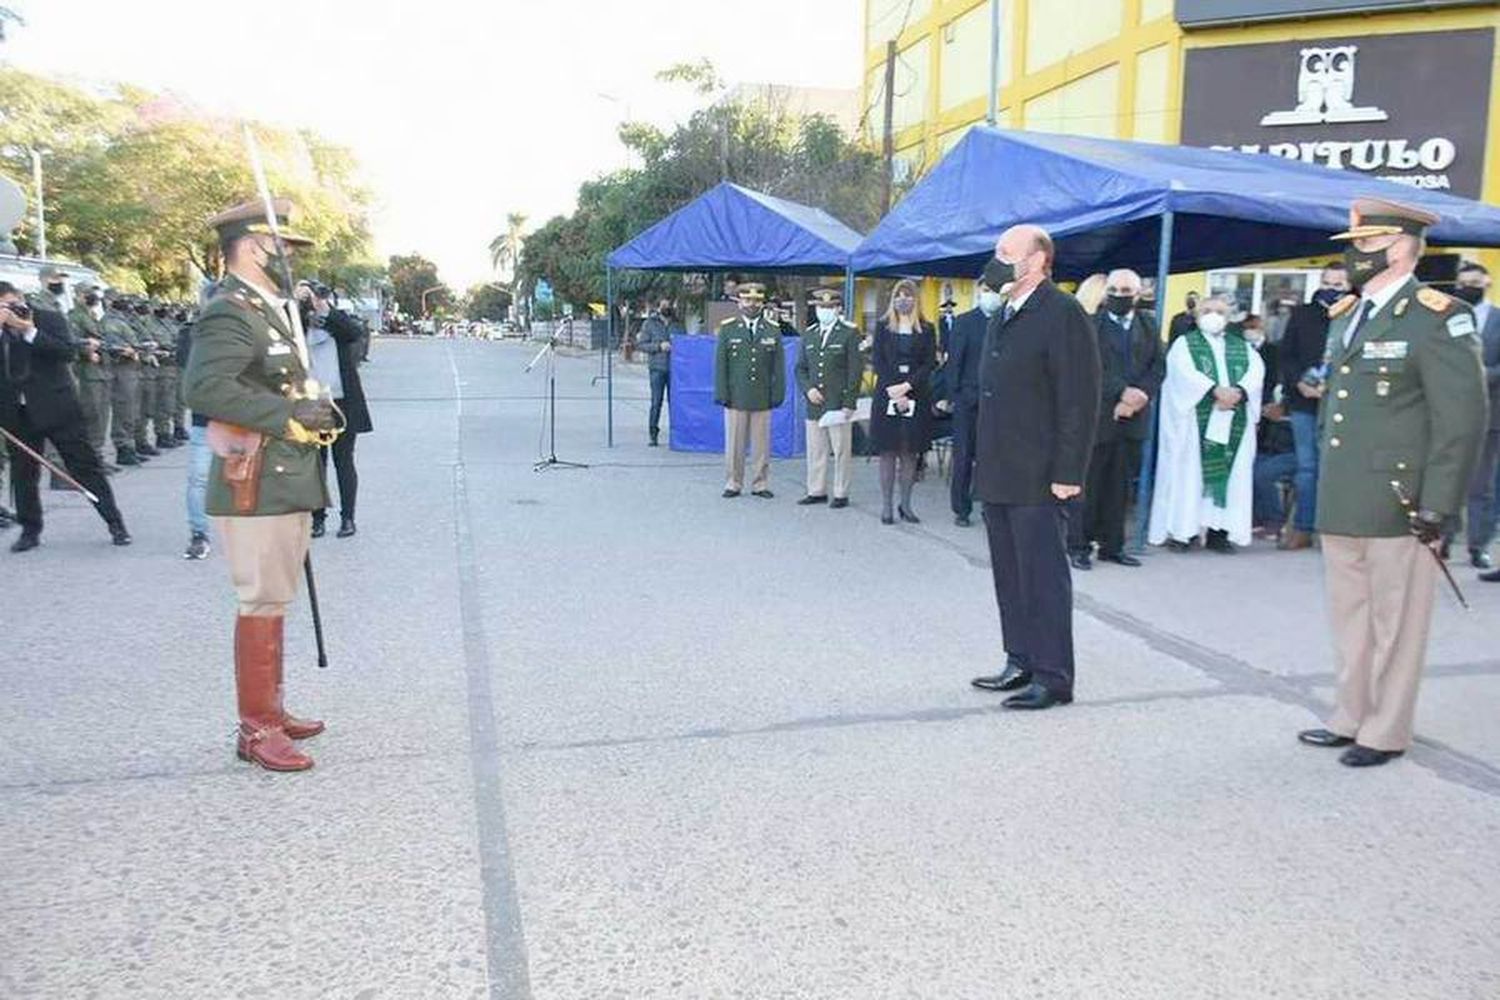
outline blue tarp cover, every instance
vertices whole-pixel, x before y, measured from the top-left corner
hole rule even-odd
[[[672,339],[670,397],[670,447],[676,451],[723,453],[724,447],[723,409],[714,400],[715,337],[680,335]],[[798,338],[784,338],[787,378],[786,400],[772,415],[772,455],[786,459],[802,454],[805,448],[804,416],[795,382],[794,367],[800,343]]]
[[[1044,226],[1057,242],[1056,276],[1069,279],[1114,267],[1129,267],[1146,274],[1156,273],[1161,214],[1174,211],[1171,271],[1189,271],[1329,253],[1341,249],[1326,238],[1347,228],[1349,204],[1359,196],[1383,197],[1426,208],[1442,217],[1428,234],[1431,244],[1469,247],[1500,246],[1500,210],[1478,202],[1374,179],[1352,170],[1339,170],[1266,155],[980,127],[973,128],[863,241],[853,254],[853,268],[860,273],[975,277],[992,253],[998,234],[1013,223],[1028,222]]]
[[[608,254],[607,263],[610,268],[705,271],[735,269],[751,271],[796,271],[804,273],[844,273],[850,254],[862,236],[822,210],[760,193],[724,181]]]

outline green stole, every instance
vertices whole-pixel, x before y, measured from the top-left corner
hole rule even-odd
[[[1234,410],[1229,441],[1227,445],[1209,441],[1206,436],[1207,425],[1214,408],[1213,394],[1210,390],[1196,406],[1200,443],[1201,469],[1205,495],[1211,498],[1216,507],[1227,507],[1227,487],[1232,465],[1247,426],[1247,406],[1243,401]],[[1249,369],[1249,345],[1242,335],[1226,332],[1224,339],[1227,374],[1230,385],[1237,385]],[[1206,336],[1201,331],[1193,330],[1187,336],[1189,353],[1195,369],[1218,385],[1218,372],[1214,354]]]

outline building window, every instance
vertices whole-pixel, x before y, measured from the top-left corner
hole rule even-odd
[[[1170,46],[1161,45],[1141,53],[1136,58],[1136,78],[1134,98],[1132,139],[1161,143],[1168,142],[1168,106],[1170,102]]]
[[[1028,5],[1026,49],[1026,71],[1030,73],[1044,69],[1077,52],[1081,52],[1120,36],[1123,28],[1123,0],[1069,0],[1065,2],[1035,0]]]
[[[1024,106],[1023,125],[1028,130],[1117,139],[1119,118],[1118,101],[1120,70],[1117,63],[1027,101]]]
[[[991,18],[989,4],[985,1],[941,28],[939,96],[942,110],[946,111],[972,100],[985,98],[989,83]],[[1000,82],[1002,86],[1010,82],[1010,52],[1013,33],[1013,0],[1003,0],[1000,13]]]

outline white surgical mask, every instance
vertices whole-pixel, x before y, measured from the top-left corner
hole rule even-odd
[[[831,326],[836,322],[838,314],[836,308],[819,306],[815,308],[816,317],[820,326],[827,327]]]
[[[1002,303],[1002,295],[997,291],[987,290],[979,292],[978,299],[978,306],[986,316],[992,316],[1000,310]]]
[[[1217,335],[1223,332],[1227,324],[1227,319],[1222,313],[1214,312],[1205,312],[1197,318],[1197,327],[1204,333],[1210,335]]]

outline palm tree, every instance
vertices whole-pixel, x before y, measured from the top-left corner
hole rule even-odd
[[[527,219],[527,215],[512,212],[506,215],[506,231],[492,240],[489,245],[492,263],[496,270],[513,278],[515,269],[518,263],[523,241],[522,231]]]

